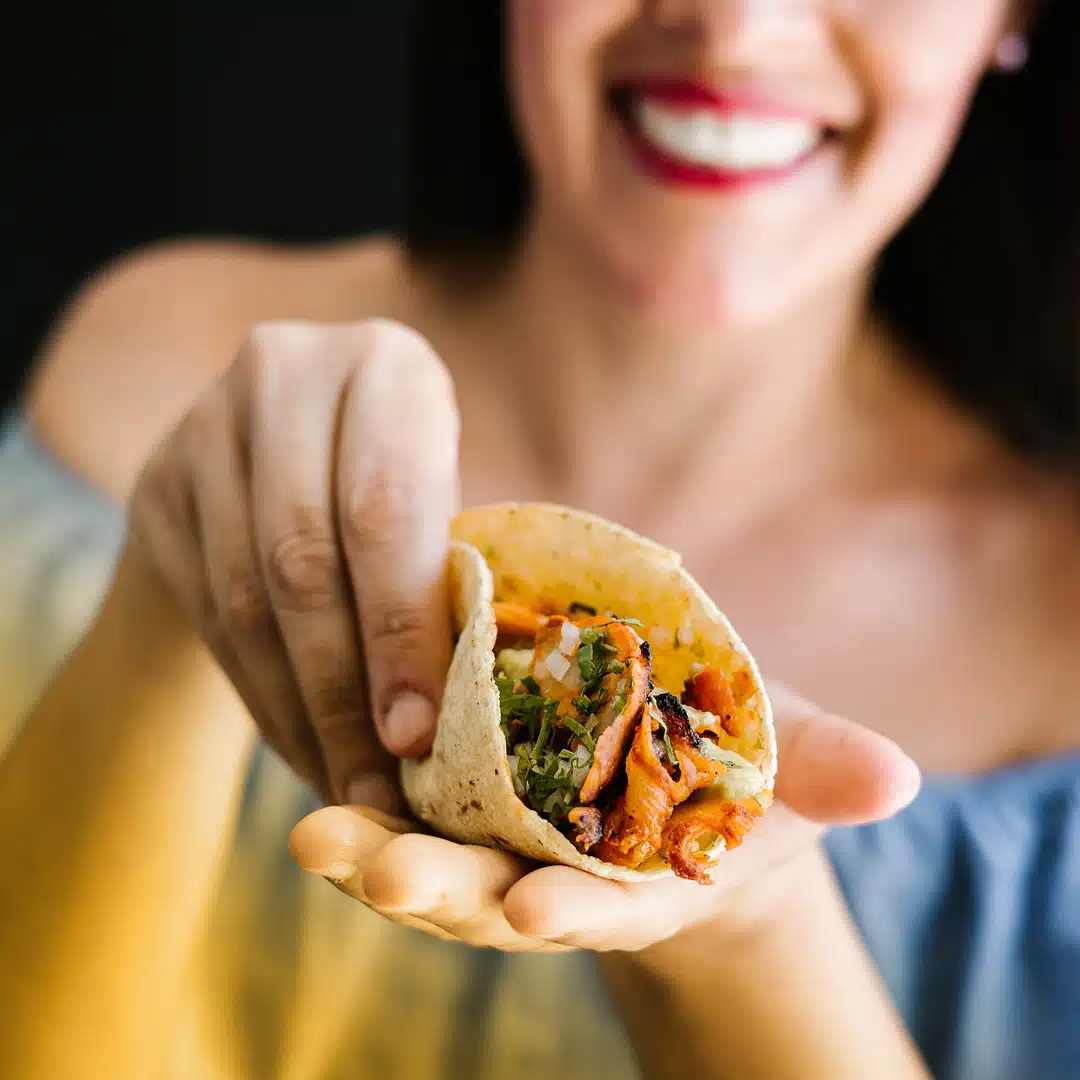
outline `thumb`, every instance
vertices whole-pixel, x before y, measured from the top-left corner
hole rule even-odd
[[[885,819],[909,804],[917,795],[921,780],[918,766],[891,740],[853,722],[823,712],[783,687],[769,686],[778,743],[776,796],[801,816],[823,824],[850,825]]]
[[[457,457],[459,425],[452,380],[436,354],[421,336],[397,324],[379,321],[372,324],[372,345],[351,379],[343,407],[338,462],[338,513],[345,557],[356,602],[375,725],[385,748],[399,756],[419,755],[430,747],[452,647],[447,564],[450,522],[458,503]]]

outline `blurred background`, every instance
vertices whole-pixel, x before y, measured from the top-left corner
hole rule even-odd
[[[53,5],[26,0],[0,0],[0,410],[13,400],[43,336],[81,281],[122,251],[178,235],[226,234],[280,241],[310,241],[391,228],[399,217],[410,3],[406,0],[65,0]]]

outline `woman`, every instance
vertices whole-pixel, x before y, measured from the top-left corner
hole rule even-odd
[[[1080,999],[1068,887],[1078,868],[1076,680],[1078,541],[1074,501],[1076,173],[1064,83],[1080,33],[1075,8],[994,0],[745,4],[727,0],[509,0],[505,8],[513,129],[499,94],[500,11],[422,4],[415,201],[403,240],[290,253],[228,244],[183,247],[133,258],[90,287],[52,340],[31,398],[31,424],[8,438],[8,472],[41,500],[95,502],[64,470],[130,504],[130,536],[97,620],[12,744],[0,775],[0,843],[10,855],[1,898],[4,1045],[15,1076],[197,1074],[275,1076],[596,1074],[633,1070],[624,1039],[584,956],[504,959],[436,944],[362,912],[353,897],[402,924],[510,951],[610,950],[599,966],[648,1075],[925,1076],[864,961],[812,842],[821,823],[879,822],[828,834],[827,849],[866,941],[934,1074],[949,1077],[1068,1076],[1080,1058],[1071,1018]],[[596,510],[678,549],[774,676],[878,733],[828,718],[778,691],[784,802],[756,842],[728,860],[722,889],[623,888],[411,833],[399,819],[390,756],[423,752],[449,647],[441,594],[447,521],[457,501],[544,498]],[[308,884],[279,861],[296,808],[277,758],[252,753],[248,715],[294,773],[334,803],[306,818],[290,837]],[[895,239],[937,179],[962,126],[962,141],[936,193]],[[893,740],[932,776],[909,810],[918,777]]]

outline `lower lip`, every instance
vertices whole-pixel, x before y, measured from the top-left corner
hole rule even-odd
[[[822,140],[789,165],[755,170],[733,170],[690,163],[667,153],[645,138],[630,119],[620,116],[620,124],[638,161],[648,174],[659,181],[676,186],[702,191],[714,192],[735,191],[775,184],[790,178],[803,170],[822,150],[826,140]]]

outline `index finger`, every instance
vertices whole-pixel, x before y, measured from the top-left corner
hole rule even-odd
[[[450,522],[458,506],[458,415],[451,377],[429,344],[416,333],[392,322],[372,322],[370,352],[354,373],[344,399],[337,466],[338,513],[344,551],[358,612],[375,725],[386,748],[399,756],[419,755],[430,747],[451,653],[451,624],[447,569]]]

